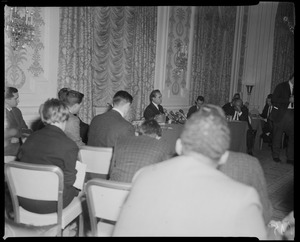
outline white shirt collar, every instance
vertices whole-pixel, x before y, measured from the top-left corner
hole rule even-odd
[[[152,101],[152,102],[157,109],[159,110],[159,108],[157,104]]]
[[[293,85],[295,84],[291,83],[291,81],[289,81],[289,85],[292,93]]]
[[[6,109],[9,111],[13,110],[12,109],[11,107],[7,106],[6,105]]]
[[[118,109],[113,107],[112,110],[114,110],[120,113],[123,118],[124,116],[124,114]]]

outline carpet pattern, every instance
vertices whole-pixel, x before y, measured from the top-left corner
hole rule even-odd
[[[286,163],[285,150],[282,150],[280,157],[282,161],[281,163],[277,163],[272,160],[271,151],[267,145],[263,146],[262,150],[255,150],[254,154],[256,158],[258,158],[261,164],[264,171],[268,190],[269,198],[273,206],[273,220],[282,220],[290,211],[294,210],[294,166]]]

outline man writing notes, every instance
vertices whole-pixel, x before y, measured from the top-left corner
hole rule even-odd
[[[88,146],[105,147],[114,147],[116,142],[120,137],[127,136],[135,136],[135,131],[134,126],[124,118],[129,111],[133,100],[133,98],[128,92],[121,90],[116,93],[113,98],[113,108],[107,112],[102,114],[96,115],[92,120],[89,128],[88,139]]]

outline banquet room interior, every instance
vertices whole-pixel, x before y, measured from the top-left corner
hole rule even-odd
[[[244,104],[247,103],[252,124],[258,124],[252,154],[258,160],[264,172],[269,198],[273,207],[272,221],[282,221],[294,208],[294,165],[288,164],[285,157],[286,148],[283,144],[280,155],[282,163],[273,162],[271,147],[260,138],[263,123],[259,117],[265,105],[267,96],[272,93],[278,84],[288,80],[289,76],[294,73],[294,43],[295,9],[294,3],[286,2],[257,2],[253,5],[225,6],[80,6],[61,7],[9,6],[4,6],[5,26],[4,36],[5,54],[4,70],[5,86],[17,87],[20,101],[18,106],[28,127],[32,127],[39,118],[39,108],[48,98],[56,98],[59,90],[65,87],[85,94],[78,115],[83,122],[90,124],[94,116],[107,112],[116,91],[124,90],[132,95],[133,100],[127,120],[131,122],[143,120],[143,111],[148,106],[150,93],[157,88],[161,91],[163,108],[168,112],[186,115],[189,109],[200,95],[205,98],[205,102],[222,107],[226,103],[230,102],[235,93],[239,93]],[[28,231],[7,220],[18,236],[43,236],[42,229]],[[16,40],[11,25],[12,19],[26,16],[21,20],[26,22],[26,28],[21,29],[20,39]],[[246,153],[246,134],[239,131],[234,134],[236,151]],[[89,236],[90,222],[86,211],[84,236]],[[177,125],[183,125],[178,120]]]

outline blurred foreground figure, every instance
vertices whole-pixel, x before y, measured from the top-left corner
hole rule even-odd
[[[199,111],[193,114],[185,124],[183,131],[176,144],[177,157],[152,165],[143,168],[137,172],[133,179],[132,189],[124,205],[114,231],[114,236],[219,236],[256,237],[260,239],[266,239],[266,228],[262,214],[262,206],[257,192],[254,188],[235,181],[216,169],[221,164],[227,161],[230,142],[230,133],[224,113],[221,108],[213,105],[204,105]]]

